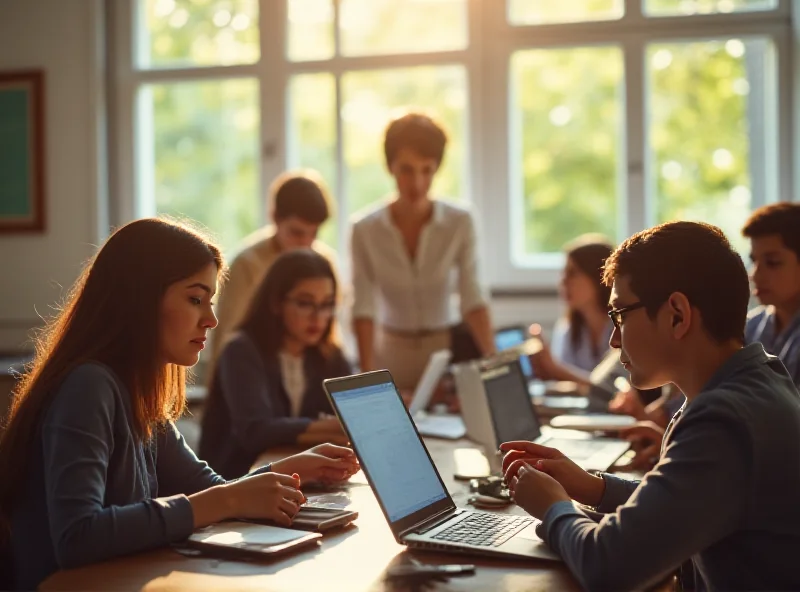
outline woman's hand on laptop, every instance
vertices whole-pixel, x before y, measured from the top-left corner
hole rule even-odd
[[[564,489],[569,497],[585,505],[596,506],[600,503],[605,489],[605,483],[603,479],[590,474],[578,466],[557,449],[525,441],[514,441],[501,444],[500,450],[505,453],[503,460],[503,471],[510,486],[510,479],[515,476],[512,470],[516,462],[520,461],[554,478]]]
[[[283,459],[272,464],[272,471],[286,474],[296,473],[300,476],[301,482],[313,482],[334,483],[346,480],[359,471],[360,467],[355,454],[351,449],[329,443],[325,443],[298,454]]]
[[[221,486],[225,491],[229,509],[225,518],[269,519],[283,526],[290,526],[301,505],[306,502],[304,494],[299,490],[300,479],[297,475],[283,474],[273,472],[244,477]]]

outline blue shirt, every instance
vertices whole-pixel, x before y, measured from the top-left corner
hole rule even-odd
[[[559,502],[548,508],[539,531],[547,543],[561,556],[585,589],[641,589],[658,582],[689,559],[694,563],[698,589],[743,590],[800,590],[800,572],[795,565],[800,552],[800,394],[777,358],[767,355],[760,344],[750,344],[733,355],[715,374],[697,397],[683,406],[666,431],[660,462],[639,483],[604,474],[605,492],[598,511],[607,513],[597,522],[573,502]]]
[[[592,345],[590,331],[585,326],[581,332],[577,346],[573,345],[570,333],[570,324],[567,319],[563,318],[556,322],[553,332],[551,349],[553,357],[560,361],[590,373],[602,361],[609,349],[609,341],[614,328],[610,319],[597,343]]]
[[[53,572],[161,546],[187,538],[193,530],[194,516],[188,495],[226,482],[196,456],[172,423],[162,425],[148,442],[142,442],[135,436],[130,396],[123,384],[108,367],[89,362],[72,370],[52,398],[31,447],[27,476],[11,512],[11,562],[16,588],[34,589]]]
[[[786,367],[795,384],[800,388],[800,311],[793,317],[780,333],[776,333],[776,318],[774,306],[760,306],[749,313],[745,331],[745,343],[761,342],[767,353],[777,356]]]

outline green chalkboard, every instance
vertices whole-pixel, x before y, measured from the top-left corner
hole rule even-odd
[[[29,91],[24,88],[0,88],[0,218],[31,218],[33,207],[31,198],[31,156]]]
[[[43,75],[40,71],[0,72],[0,231],[5,232],[43,230],[43,145],[42,97]]]

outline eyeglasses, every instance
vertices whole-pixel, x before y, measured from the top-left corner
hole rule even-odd
[[[645,304],[641,302],[636,302],[636,303],[616,309],[612,309],[607,312],[615,328],[620,331],[624,314],[641,308],[645,307]]]
[[[312,301],[296,299],[287,299],[287,301],[293,305],[302,316],[309,318],[316,314],[322,317],[331,317],[335,314],[336,304],[332,302],[329,302],[318,304]]]

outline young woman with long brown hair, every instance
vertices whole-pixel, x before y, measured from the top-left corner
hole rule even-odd
[[[159,546],[185,538],[196,528],[231,517],[268,518],[288,526],[304,498],[299,490],[300,480],[345,479],[358,468],[351,450],[329,445],[279,461],[244,479],[228,483],[197,458],[172,423],[184,411],[185,368],[196,363],[208,331],[217,324],[210,304],[223,266],[219,250],[199,234],[182,225],[159,219],[144,219],[123,226],[108,239],[76,283],[62,311],[38,339],[36,359],[17,388],[0,449],[0,549],[7,563],[1,571],[12,579],[1,587],[33,588],[54,571]]]

